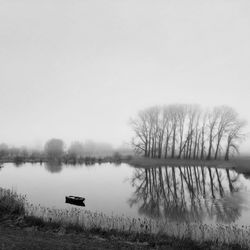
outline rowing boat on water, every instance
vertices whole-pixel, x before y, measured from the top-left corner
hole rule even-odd
[[[65,202],[71,204],[81,206],[85,206],[85,202],[84,204],[85,198],[76,196],[66,196],[65,198]]]

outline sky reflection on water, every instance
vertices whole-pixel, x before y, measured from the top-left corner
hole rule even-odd
[[[236,223],[242,225],[250,225],[250,181],[241,174],[231,170],[211,168],[191,167],[166,167],[150,169],[134,168],[126,164],[117,165],[107,163],[88,166],[82,165],[65,165],[48,163],[42,164],[30,164],[28,163],[17,166],[8,162],[0,171],[0,186],[4,188],[9,188],[27,196],[28,201],[36,205],[59,208],[68,208],[72,206],[64,203],[66,195],[71,195],[82,196],[86,198],[86,209],[93,211],[103,212],[107,214],[123,215],[133,217],[144,216],[154,219],[164,219],[182,222],[189,221],[197,221],[209,223]]]

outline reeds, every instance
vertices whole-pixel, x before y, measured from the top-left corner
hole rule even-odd
[[[0,215],[8,213],[9,214],[15,214],[20,215],[25,213],[25,208],[26,198],[27,197],[18,195],[12,190],[7,190],[0,188]]]
[[[78,208],[66,209],[52,209],[40,206],[29,205],[26,206],[26,212],[27,216],[30,216],[42,218],[44,221],[49,222],[59,223],[65,226],[79,226],[85,230],[96,229],[100,229],[106,231],[132,232],[148,233],[152,233],[150,225],[151,225],[150,220],[145,218],[143,219],[139,218],[137,219],[124,216],[117,216],[113,215],[109,216],[102,213],[94,212],[87,210]]]
[[[218,244],[228,244],[237,245],[241,247],[250,247],[250,226],[239,226],[235,224],[224,225],[222,224],[210,225],[197,222],[192,223],[188,222],[177,223],[172,221],[141,218],[132,218],[124,216],[108,215],[102,213],[89,211],[81,208],[63,209],[48,208],[40,206],[34,206],[26,201],[25,197],[17,195],[15,192],[8,190],[4,190],[0,188],[0,211],[17,214],[24,215],[35,220],[48,224],[69,227],[80,228],[83,230],[96,230],[108,232],[115,232],[127,234],[127,233],[137,235],[147,235],[163,237],[166,236],[182,240],[192,240],[198,242],[210,242]]]
[[[220,244],[237,244],[243,247],[250,246],[250,227],[246,226],[240,227],[235,224],[225,225],[219,224],[213,225],[203,224],[199,222],[189,223],[190,222],[183,223],[179,223],[161,220],[153,220],[145,218],[132,218],[124,216],[117,216],[113,215],[109,216],[102,213],[94,212],[88,210],[75,208],[69,209],[53,209],[37,206],[29,205],[27,208],[27,215],[41,218],[47,222],[52,222],[61,224],[65,226],[75,226],[83,228],[85,230],[89,230],[96,229],[104,231],[114,231],[127,233],[144,234],[158,235],[162,236],[167,235],[179,239],[189,239],[200,242],[211,241]]]

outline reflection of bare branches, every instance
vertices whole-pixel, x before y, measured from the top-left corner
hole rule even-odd
[[[238,174],[236,177],[232,178],[230,176],[230,172],[228,169],[226,170],[228,182],[229,186],[230,192],[234,192],[235,190],[234,185],[233,187],[233,183],[235,183],[238,179]]]
[[[219,186],[220,194],[222,198],[224,195],[224,190],[221,183],[221,172],[220,175],[217,168],[215,168],[216,173],[217,177],[217,179]]]
[[[131,183],[135,190],[132,197],[128,201],[130,206],[139,205],[138,213],[151,218],[160,218],[165,217],[173,220],[186,221],[201,221],[206,217],[211,219],[215,218],[219,222],[229,223],[234,221],[239,217],[241,212],[239,203],[231,202],[225,202],[224,198],[237,190],[237,185],[238,175],[235,171],[221,169],[201,167],[166,167],[162,168],[140,169],[135,170]]]

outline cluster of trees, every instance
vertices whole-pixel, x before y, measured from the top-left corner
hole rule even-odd
[[[89,141],[85,143],[82,143],[78,141],[73,142],[68,148],[69,149],[65,150],[65,145],[63,141],[59,139],[51,139],[45,144],[44,151],[45,155],[50,159],[59,159],[63,157],[67,159],[67,160],[74,159],[78,159],[86,157],[104,157],[111,156],[114,154],[114,150],[111,145],[103,143],[96,143]]]
[[[83,161],[84,160],[89,159],[109,157],[113,157],[119,153],[119,155],[128,155],[132,152],[128,148],[122,147],[114,149],[110,144],[104,143],[97,143],[90,141],[83,143],[78,141],[72,142],[68,148],[63,140],[54,138],[47,141],[42,149],[29,149],[25,147],[11,147],[4,143],[0,144],[0,159],[3,161],[11,161],[20,162],[28,160],[34,161],[57,160],[62,160],[66,162],[75,162],[79,160]]]
[[[5,143],[1,143],[0,146],[0,159],[12,158],[11,159],[18,157],[21,158],[38,158],[42,157],[43,154],[41,150],[37,149],[28,149],[27,147],[21,146],[23,147],[19,147],[9,146],[9,145]]]
[[[97,143],[90,141],[88,141],[84,143],[78,142],[80,141],[76,141],[72,143],[68,149],[68,154],[77,157],[87,157],[85,156],[92,157],[102,157],[109,156],[113,155],[114,151],[114,149],[110,144],[106,143]]]
[[[139,112],[137,116],[131,120],[131,125],[135,135],[132,141],[133,148],[138,153],[142,154],[146,157],[157,158],[199,159],[208,160],[222,158],[229,160],[230,155],[234,152],[238,152],[239,143],[244,139],[244,135],[243,130],[246,124],[246,122],[240,118],[238,113],[232,108],[227,106],[219,106],[209,110],[202,110],[200,106],[196,105],[176,104],[159,107],[151,107]]]

